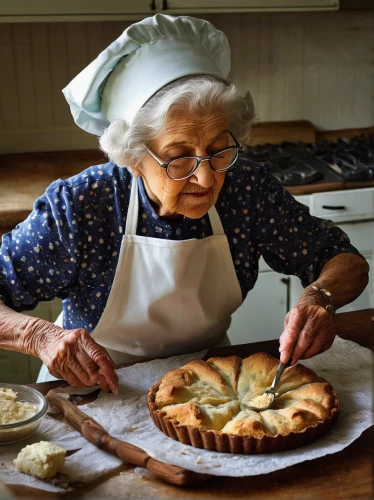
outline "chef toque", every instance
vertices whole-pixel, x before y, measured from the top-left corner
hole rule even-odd
[[[185,16],[175,17],[158,13],[130,26],[90,64],[69,83],[63,90],[64,95],[70,106],[73,117],[77,125],[86,131],[99,137],[114,119],[124,119],[130,126],[140,108],[160,89],[172,81],[188,75],[201,74],[213,75],[223,80],[227,79],[230,69],[230,49],[225,34],[217,29],[210,23],[204,20]]]

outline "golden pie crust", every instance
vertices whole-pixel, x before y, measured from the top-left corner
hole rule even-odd
[[[244,359],[234,356],[191,361],[179,369],[170,371],[156,384],[149,389],[148,404],[151,416],[156,426],[168,436],[185,444],[218,452],[251,454],[278,452],[302,446],[325,434],[331,426],[339,410],[338,396],[331,384],[300,363],[288,368],[284,371],[277,389],[278,396],[274,401],[271,409],[260,412],[249,410],[243,404],[262,394],[269,389],[280,361],[262,351]]]

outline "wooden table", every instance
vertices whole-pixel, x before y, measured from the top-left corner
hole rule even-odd
[[[239,478],[215,477],[200,486],[184,489],[169,485],[148,477],[141,477],[132,466],[124,465],[89,486],[64,495],[66,499],[78,498],[83,499],[129,499],[133,500],[149,498],[158,499],[209,499],[248,498],[268,500],[279,499],[315,500],[328,499],[374,499],[373,481],[374,477],[374,427],[371,427],[349,446],[338,453],[292,466],[266,475]],[[342,338],[355,341],[361,345],[374,350],[374,308],[355,312],[338,314],[337,319],[338,334]],[[278,340],[240,345],[240,355],[244,357],[261,349],[277,356]],[[13,487],[9,490],[19,498],[59,498],[62,496],[21,487]],[[36,389],[45,394],[50,388],[58,386],[60,382],[50,382],[43,384],[33,384]],[[208,355],[225,355],[238,346],[213,349]]]

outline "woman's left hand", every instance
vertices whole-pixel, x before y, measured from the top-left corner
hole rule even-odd
[[[307,359],[325,351],[332,346],[336,333],[336,327],[333,315],[327,311],[323,305],[310,303],[307,301],[299,301],[299,303],[289,311],[285,318],[284,325],[284,330],[280,338],[280,362],[286,363],[291,358],[294,365],[299,359]]]

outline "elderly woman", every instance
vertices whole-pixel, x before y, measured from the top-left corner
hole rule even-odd
[[[260,254],[275,271],[298,276],[306,288],[296,306],[288,313],[280,340],[281,361],[309,358],[331,347],[335,335],[334,310],[354,300],[367,285],[368,265],[340,229],[312,216],[263,167],[238,159],[255,113],[250,96],[242,97],[235,86],[226,80],[230,69],[230,52],[225,36],[204,20],[156,15],[131,26],[63,90],[78,126],[100,137],[100,145],[110,159],[108,164],[95,166],[67,180],[56,180],[37,201],[29,218],[4,237],[0,257],[0,347],[39,356],[49,373],[75,386],[99,384],[103,389],[116,391],[118,380],[114,370],[115,363],[194,351],[226,343],[230,317],[256,283]],[[63,299],[63,320],[55,325],[20,313],[56,296]]]

